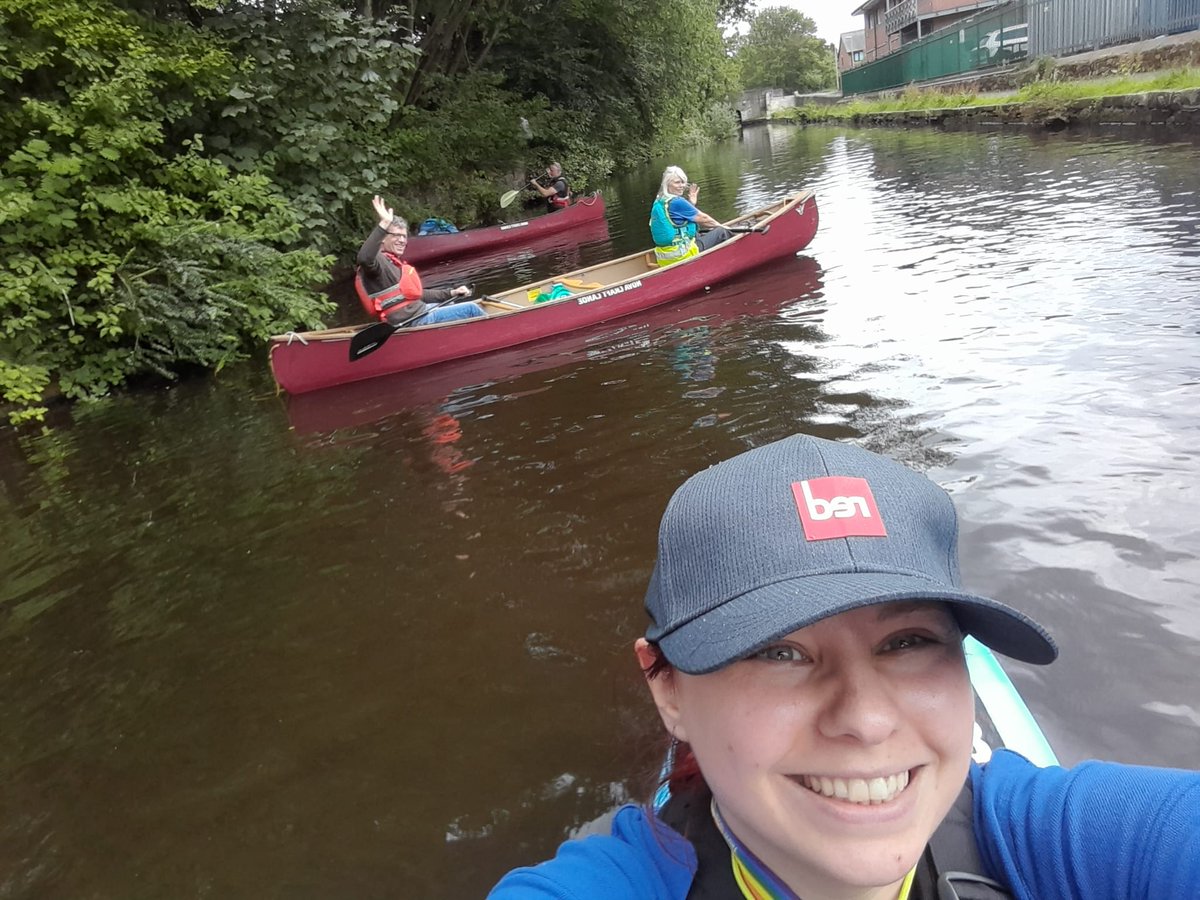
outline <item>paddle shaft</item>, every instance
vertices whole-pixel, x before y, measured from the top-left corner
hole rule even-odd
[[[367,326],[355,333],[350,341],[349,358],[352,363],[374,352],[384,345],[396,332],[410,325],[413,320],[411,319],[399,325],[395,325],[382,321]],[[464,297],[452,297],[431,305],[416,318],[422,317],[434,309],[457,302],[467,302],[474,293],[474,286],[471,285],[471,294]]]
[[[488,303],[510,309],[518,310],[527,308],[527,306],[509,301],[485,295],[477,299],[481,303]]]
[[[732,233],[755,233],[764,234],[768,233],[770,226],[766,225],[763,226],[727,226],[727,230]]]
[[[540,184],[541,175],[529,181],[523,188],[509,191],[503,194],[500,199],[500,204],[501,208],[507,208],[525,188],[536,184]]]

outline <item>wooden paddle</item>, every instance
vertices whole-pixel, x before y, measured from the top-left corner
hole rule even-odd
[[[727,230],[732,233],[754,233],[765,234],[769,232],[770,225],[762,226],[726,226]]]

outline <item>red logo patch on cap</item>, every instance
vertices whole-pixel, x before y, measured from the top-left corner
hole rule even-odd
[[[855,536],[886,536],[887,532],[880,516],[868,482],[860,477],[830,476],[792,483],[792,489],[807,541],[812,541]]]

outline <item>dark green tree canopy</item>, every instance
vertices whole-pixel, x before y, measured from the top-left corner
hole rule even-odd
[[[790,91],[809,92],[832,88],[837,81],[833,46],[816,36],[816,26],[813,19],[793,8],[777,6],[766,8],[750,16],[748,33],[735,42],[735,57],[740,67],[742,84],[745,88],[774,87]]]

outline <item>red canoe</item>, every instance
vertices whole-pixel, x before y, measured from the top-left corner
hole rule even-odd
[[[824,272],[813,257],[802,255],[778,260],[766,267],[732,278],[710,292],[703,292],[617,321],[600,324],[541,340],[534,347],[522,345],[449,363],[286,397],[288,422],[295,432],[324,434],[373,423],[402,412],[425,409],[436,415],[451,397],[461,397],[464,390],[474,396],[512,390],[511,380],[587,361],[660,346],[693,344],[703,334],[703,346],[712,350],[702,358],[719,362],[725,350],[730,328],[742,321],[776,316],[784,307],[821,296]]]
[[[564,270],[581,266],[579,250],[583,246],[601,243],[610,239],[608,220],[602,217],[572,227],[565,231],[536,235],[521,242],[448,258],[437,262],[422,265],[419,272],[425,284],[454,284],[469,283],[490,273],[495,268],[536,258],[551,257],[556,261],[556,267]],[[592,259],[604,257],[597,247]]]
[[[482,301],[488,316],[425,326],[401,328],[373,352],[351,361],[350,342],[363,325],[275,336],[271,339],[270,364],[278,385],[293,395],[471,356],[521,344],[638,312],[701,290],[776,259],[793,255],[810,244],[819,224],[815,196],[807,191],[761,208],[725,224],[734,227],[756,227],[764,231],[739,234],[692,259],[662,269],[655,264],[653,253],[643,252],[494,295]],[[547,293],[557,283],[573,290],[569,295],[539,303],[529,300],[529,293]]]
[[[577,198],[569,207],[527,220],[494,226],[469,229],[453,233],[410,236],[404,255],[407,262],[417,266],[453,256],[466,255],[501,246],[523,243],[537,236],[557,233],[604,217],[605,205],[602,195],[598,192]]]

